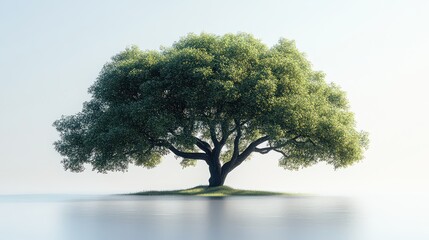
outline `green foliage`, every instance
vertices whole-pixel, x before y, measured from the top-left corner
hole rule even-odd
[[[234,150],[234,145],[243,158],[248,158],[244,153],[254,141],[266,136],[265,146],[252,146],[252,152],[266,153],[272,150],[283,153],[279,164],[288,169],[298,169],[323,161],[336,167],[345,167],[363,158],[363,153],[368,144],[367,133],[356,131],[353,113],[349,111],[349,105],[344,92],[337,86],[325,82],[323,73],[311,70],[311,65],[296,47],[293,41],[282,39],[274,46],[269,48],[249,34],[228,34],[221,36],[209,34],[190,34],[167,48],[157,51],[142,51],[136,47],[129,48],[115,56],[102,69],[95,83],[89,90],[93,98],[84,104],[82,112],[72,116],[64,116],[53,124],[60,133],[60,140],[54,143],[56,150],[65,157],[62,162],[65,168],[72,171],[82,171],[87,163],[100,172],[126,170],[130,163],[150,168],[159,164],[162,156],[168,154],[174,147],[176,155],[183,157],[182,166],[193,166],[198,156],[189,158],[182,153],[195,153],[205,148],[198,147],[198,140],[207,144],[210,151],[220,147],[220,159],[225,163],[237,159]]]

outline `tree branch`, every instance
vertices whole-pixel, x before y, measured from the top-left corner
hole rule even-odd
[[[267,135],[258,139],[253,142],[240,154],[232,161],[230,161],[224,164],[224,165],[222,168],[222,172],[228,173],[229,172],[242,163],[254,150],[258,145],[268,140],[269,140],[270,137]]]
[[[228,132],[229,127],[229,123],[227,121],[223,121],[221,125],[222,137],[221,141],[219,142],[222,147],[226,142],[228,138],[230,135],[229,130]]]
[[[204,153],[195,153],[185,152],[181,151],[174,147],[174,146],[171,145],[167,148],[171,151],[176,155],[180,157],[188,159],[203,160],[208,161],[209,159],[208,155]]]
[[[195,137],[194,137],[196,141],[196,145],[207,154],[210,155],[212,153],[212,149],[209,143],[206,142],[199,138]]]
[[[262,148],[257,148],[257,147],[253,150],[256,152],[263,154],[265,154],[271,151],[271,150],[275,150],[282,147],[286,146],[290,141],[288,141],[284,143],[277,146],[273,146]]]
[[[215,148],[218,144],[219,146],[219,141],[217,139],[215,127],[213,123],[211,122],[210,121],[209,126],[211,139],[213,143],[215,146]]]
[[[289,157],[286,153],[282,151],[277,149],[273,149],[273,151],[281,153],[285,158],[288,158]]]
[[[245,121],[237,125],[236,123],[235,127],[228,132],[229,134],[229,135],[236,131],[239,126],[240,128],[244,125],[250,121],[248,120],[246,121]]]
[[[296,141],[297,139],[301,137],[302,136],[297,136],[293,138],[292,138],[281,144],[276,146],[271,146],[263,148],[255,148],[254,151],[263,154],[265,154],[271,151],[272,150],[276,151],[279,148],[283,147],[292,142],[296,143],[297,144],[304,144],[308,142],[308,141],[314,144],[314,142],[310,139],[309,139],[306,141],[302,142]]]
[[[239,147],[240,139],[242,135],[241,128],[241,126],[238,121],[235,121],[236,126],[235,128],[237,132],[236,136],[234,140],[234,147],[232,156],[231,161],[235,161],[237,158],[239,154]]]
[[[267,136],[262,137],[256,140],[250,144],[249,145],[237,158],[238,161],[243,161],[253,152],[258,145],[268,140],[270,138],[267,134]],[[240,164],[242,162],[238,163]]]

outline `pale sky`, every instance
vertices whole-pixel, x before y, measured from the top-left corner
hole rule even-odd
[[[347,1],[341,0],[247,1],[182,1],[38,1],[0,0],[0,194],[42,193],[118,193],[154,189],[174,189],[206,184],[209,176],[206,164],[201,162],[197,167],[182,169],[174,156],[167,156],[157,168],[149,170],[131,166],[128,172],[101,174],[91,171],[91,166],[83,173],[65,172],[60,162],[62,158],[54,149],[52,143],[59,138],[52,124],[59,117],[80,112],[83,101],[90,100],[86,90],[92,85],[103,65],[115,54],[134,44],[143,49],[159,49],[160,45],[169,46],[185,34],[205,32],[219,34],[249,32],[271,47],[282,37],[295,40],[299,49],[305,53],[315,69],[326,72],[328,82],[334,82],[347,92],[352,109],[355,113],[358,128],[370,132],[370,148],[362,161],[346,169],[333,170],[331,166],[321,164],[295,172],[287,171],[277,165],[277,154],[261,155],[255,154],[253,159],[244,163],[228,176],[225,184],[239,188],[342,195],[346,194],[387,193],[429,194],[429,140],[429,93],[429,1],[423,0],[365,0]]]

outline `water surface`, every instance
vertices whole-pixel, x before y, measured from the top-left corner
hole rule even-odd
[[[209,198],[198,197],[150,196],[54,196],[0,196],[0,239],[17,240],[73,240],[102,240],[119,239],[123,240],[146,239],[226,240],[230,239],[309,240],[352,240],[409,239],[418,240],[429,239],[429,232],[426,227],[429,213],[425,199],[408,198],[400,199],[394,198],[358,199],[339,197],[286,197],[282,196]]]

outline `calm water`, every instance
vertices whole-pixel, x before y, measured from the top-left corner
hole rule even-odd
[[[346,240],[350,239],[363,240],[401,239],[424,240],[429,239],[429,210],[426,204],[428,199],[408,197],[399,199],[391,197],[366,199],[323,197],[233,197],[216,199],[195,197],[150,197],[128,196],[99,196],[95,197],[75,196],[0,196],[0,239],[15,240],[60,240],[64,239],[83,240],[90,239],[95,240],[174,239],[199,240],[212,239],[223,240],[234,239],[299,240],[304,239],[325,240]]]

